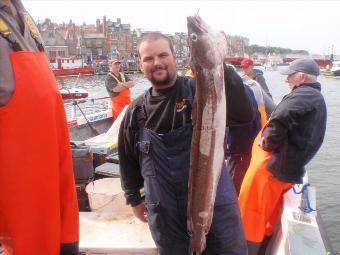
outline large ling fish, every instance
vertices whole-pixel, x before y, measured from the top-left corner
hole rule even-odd
[[[191,150],[189,181],[188,211],[187,222],[188,230],[190,237],[190,253],[201,254],[204,250],[206,246],[206,235],[208,234],[212,221],[217,187],[221,173],[222,165],[224,161],[224,141],[226,125],[226,102],[224,80],[223,61],[227,52],[227,46],[226,37],[223,32],[215,32],[198,16],[191,16],[187,18],[189,43],[192,59],[194,69],[197,73],[196,80],[196,89],[192,112],[193,132]]]

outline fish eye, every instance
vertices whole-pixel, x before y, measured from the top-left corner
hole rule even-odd
[[[194,33],[190,34],[190,36],[191,40],[195,42],[196,40],[197,42],[198,37],[196,33]]]

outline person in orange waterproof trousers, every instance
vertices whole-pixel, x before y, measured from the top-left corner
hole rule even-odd
[[[248,255],[265,254],[268,242],[281,213],[283,202],[283,195],[293,184],[302,183],[302,179],[305,173],[305,167],[315,155],[321,146],[325,133],[327,112],[325,102],[321,92],[321,84],[316,80],[321,70],[313,59],[297,59],[282,73],[288,75],[286,81],[289,85],[291,92],[285,96],[272,113],[268,122],[253,143],[251,162],[241,187],[239,198],[239,205],[248,247]]]
[[[63,101],[57,87],[55,78],[50,68],[39,33],[30,16],[25,10],[21,2],[17,1],[1,1],[0,6],[0,140],[0,242],[5,255],[78,255],[79,228],[78,219],[78,210],[73,173],[68,131]]]
[[[117,59],[113,59],[111,69],[106,78],[105,83],[106,89],[110,97],[111,97],[112,115],[114,119],[116,119],[127,104],[128,106],[131,102],[131,93],[130,88],[134,87],[134,82],[127,77],[123,72],[120,72],[121,66],[121,62]]]
[[[270,236],[272,236],[274,227],[282,209],[282,195],[291,188],[292,184],[282,182],[276,179],[266,167],[272,153],[264,151],[257,145],[261,136],[260,132],[255,139],[252,151],[252,157],[250,165],[243,180],[239,197],[239,203],[243,225],[247,242],[249,254],[258,254],[257,251],[261,248],[262,242],[266,243]]]

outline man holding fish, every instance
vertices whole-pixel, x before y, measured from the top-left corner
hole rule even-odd
[[[151,88],[131,103],[120,128],[118,147],[122,185],[127,201],[131,206],[136,217],[149,224],[152,236],[161,254],[247,254],[247,249],[242,228],[235,190],[230,176],[225,167],[224,158],[224,139],[229,126],[246,125],[253,120],[255,111],[242,83],[236,84],[228,82],[228,77],[224,77],[225,70],[223,62],[226,52],[225,34],[213,32],[198,16],[188,17],[189,42],[197,75],[196,79],[189,77],[178,77],[176,70],[176,57],[172,43],[169,38],[158,32],[143,34],[138,46],[141,68],[145,76],[152,84]],[[140,194],[141,187],[146,192],[144,201]]]

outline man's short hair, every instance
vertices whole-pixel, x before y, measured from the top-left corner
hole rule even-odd
[[[170,38],[167,36],[159,32],[148,32],[142,34],[140,39],[137,45],[137,52],[140,59],[140,51],[139,53],[140,46],[143,42],[148,41],[154,41],[160,39],[164,39],[169,42],[169,47],[172,53],[175,55],[174,47],[172,42]]]
[[[313,83],[317,81],[317,76],[315,75],[310,74],[306,74],[307,76],[307,81],[308,81]]]

